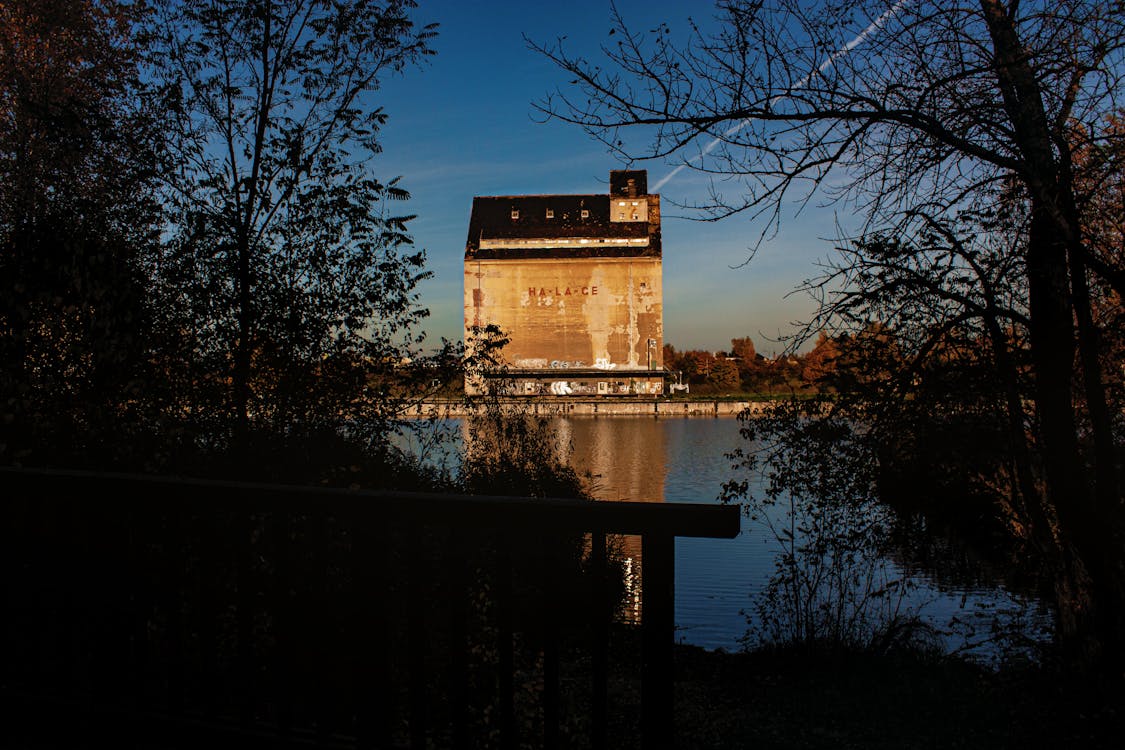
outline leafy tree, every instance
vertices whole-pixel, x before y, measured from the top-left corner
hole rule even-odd
[[[709,380],[711,372],[715,365],[715,357],[711,352],[699,350],[689,350],[681,353],[679,361],[680,365],[678,369],[683,370],[686,381],[694,385],[703,385]]]
[[[1125,268],[1125,109],[1108,115],[1104,123],[1094,126],[1095,137],[1091,137],[1082,129],[1074,128],[1072,140],[1077,168],[1076,183],[1080,196],[1077,204],[1082,210],[1081,221],[1082,233],[1099,265],[1110,270]],[[1102,342],[1103,378],[1112,386],[1110,392],[1119,402],[1125,390],[1121,363],[1125,341],[1121,283],[1109,283],[1095,276],[1091,285],[1093,316],[1103,331]],[[1111,404],[1110,413],[1116,415],[1123,414],[1119,404]],[[1117,425],[1116,431],[1119,435],[1122,429]]]
[[[218,436],[231,427],[236,440],[245,440],[252,430],[288,435],[333,430],[348,421],[354,437],[364,424],[379,432],[386,428],[378,418],[399,375],[422,368],[397,369],[400,364],[417,358],[415,325],[428,313],[417,304],[416,284],[426,277],[423,252],[414,249],[406,226],[412,217],[392,209],[410,196],[395,180],[379,180],[371,170],[386,114],[373,99],[383,80],[419,64],[429,53],[434,27],[415,28],[408,14],[416,4],[408,0],[187,0],[165,3],[160,16],[159,72],[177,123],[175,147],[179,170],[166,189],[174,226],[158,268],[158,287],[166,313],[163,334],[178,345],[168,353],[169,375],[179,381],[178,394]]]
[[[739,390],[741,384],[738,363],[726,358],[717,358],[708,376],[708,383],[716,392],[731,393]]]
[[[762,366],[762,358],[757,354],[753,341],[749,336],[731,339],[731,356],[736,358],[739,374],[740,384],[743,390],[751,390],[755,388],[760,378]]]
[[[1063,558],[1059,604],[1075,618],[1068,628],[1094,650],[1098,640],[1115,666],[1125,662],[1118,612],[1125,611],[1122,517],[1116,449],[1101,366],[1102,336],[1094,314],[1091,278],[1121,294],[1123,268],[1095,249],[1083,227],[1082,161],[1076,158],[1074,131],[1082,132],[1084,147],[1107,154],[1120,151],[1121,134],[1103,125],[1116,112],[1121,91],[1125,17],[1121,3],[1064,0],[1060,2],[818,2],[737,0],[720,4],[718,29],[678,47],[664,24],[645,36],[618,24],[618,45],[608,51],[609,65],[569,55],[561,45],[536,47],[566,71],[575,92],[561,91],[539,105],[548,114],[580,125],[625,158],[680,156],[684,165],[741,182],[743,189],[735,198],[716,189],[700,209],[714,219],[742,212],[768,219],[764,237],[778,224],[783,198],[809,199],[821,185],[834,185],[828,195],[860,210],[870,230],[908,239],[965,211],[1003,210],[1014,232],[1006,248],[1020,263],[1019,290],[1025,293],[1032,418],[1050,527],[1039,529],[1044,541],[1058,546]],[[652,127],[651,147],[634,152],[622,128]]]
[[[731,356],[735,357],[739,360],[741,364],[748,367],[756,364],[757,359],[757,355],[752,338],[747,337],[735,338],[731,340]]]
[[[748,645],[789,645],[812,651],[843,648],[876,651],[903,646],[929,646],[933,634],[922,623],[909,595],[915,584],[890,563],[895,517],[878,496],[875,445],[868,430],[858,429],[856,422],[839,413],[817,416],[821,409],[813,401],[788,400],[775,403],[759,420],[740,415],[740,432],[747,442],[729,454],[739,472],[737,477],[723,484],[722,499],[743,502],[751,521],[784,551],[775,558],[773,574],[753,599],[758,621],[744,639]]]
[[[145,359],[146,299],[142,262],[158,225],[158,210],[152,199],[160,144],[156,118],[145,107],[137,77],[143,7],[131,3],[87,0],[14,1],[0,4],[0,355],[6,363],[0,377],[0,460],[100,462],[112,458],[98,453],[120,445],[118,432],[143,394],[140,384]]]
[[[666,363],[670,363],[676,360],[678,353],[673,345],[665,343],[662,349],[662,360]]]
[[[825,332],[821,331],[812,350],[807,353],[802,359],[802,368],[801,377],[806,383],[830,387],[837,373],[837,368],[840,355],[840,347],[836,339],[828,336]]]
[[[1007,518],[1042,539],[1050,537],[1050,525],[1035,482],[1041,468],[1034,462],[1026,426],[1030,416],[1025,408],[1028,316],[1020,256],[1010,251],[1012,236],[1004,221],[966,214],[959,223],[934,224],[913,243],[874,238],[858,247],[841,249],[840,259],[815,284],[838,289],[833,301],[822,309],[818,322],[892,320],[895,327],[867,324],[858,334],[841,339],[837,348],[836,383],[847,383],[842,389],[863,400],[874,430],[898,455],[887,460],[915,456],[905,464],[920,476],[932,470],[962,477],[978,472],[986,475],[1001,467],[1010,473],[1012,496],[1004,499]],[[929,481],[927,486],[952,488],[949,482]],[[995,469],[982,468],[980,458],[988,457]],[[941,456],[956,455],[958,460],[943,460]],[[947,442],[953,451],[938,447]]]

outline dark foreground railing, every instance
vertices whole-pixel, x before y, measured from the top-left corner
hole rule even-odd
[[[362,747],[620,747],[640,741],[644,748],[670,747],[673,734],[673,585],[675,536],[734,537],[738,531],[738,508],[668,503],[600,503],[572,500],[367,492],[116,475],[0,469],[0,638],[0,746],[238,747],[327,746]],[[612,538],[620,533],[643,536],[641,635],[611,623],[619,588]],[[640,716],[626,710],[637,689],[630,662],[639,661]]]

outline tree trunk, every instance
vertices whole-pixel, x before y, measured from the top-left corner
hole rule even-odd
[[[1012,447],[1017,490],[1022,497],[1024,520],[1030,529],[1029,536],[1033,544],[1039,547],[1042,553],[1050,558],[1056,557],[1057,542],[1044,503],[1044,499],[1036,482],[1031,449],[1028,442],[1026,415],[1019,389],[1017,368],[1014,362],[1005,336],[990,302],[990,309],[983,320],[991,340],[997,369],[1003,383],[1008,424]]]
[[[1061,636],[1072,647],[1071,653],[1091,667],[1099,656],[1098,645],[1105,646],[1111,659],[1118,658],[1120,634],[1108,625],[1121,599],[1113,559],[1119,551],[1106,548],[1112,536],[1113,519],[1100,518],[1079,448],[1072,379],[1075,357],[1075,289],[1084,294],[1084,276],[1072,287],[1070,253],[1077,238],[1077,228],[1064,213],[1074,203],[1068,179],[1069,166],[1056,156],[1042,98],[1042,91],[1015,28],[1013,16],[1000,0],[979,0],[993,45],[995,72],[1005,107],[1025,166],[1020,176],[1030,192],[1031,212],[1027,253],[1031,349],[1035,380],[1035,398],[1047,483],[1047,494],[1056,514],[1064,555],[1058,586]],[[1089,298],[1078,301],[1078,314]],[[1088,375],[1097,377],[1096,363]],[[1072,269],[1084,274],[1084,267]]]
[[[1028,244],[1028,261],[1031,353],[1035,377],[1035,399],[1041,446],[1046,474],[1048,499],[1055,512],[1064,552],[1056,583],[1059,611],[1059,636],[1070,655],[1088,663],[1097,657],[1096,648],[1088,641],[1095,632],[1091,582],[1086,579],[1095,573],[1088,566],[1091,551],[1097,547],[1091,532],[1091,494],[1086,484],[1084,466],[1078,449],[1076,420],[1072,400],[1072,372],[1075,354],[1072,307],[1070,301],[1065,249],[1046,210],[1033,202],[1031,228]]]

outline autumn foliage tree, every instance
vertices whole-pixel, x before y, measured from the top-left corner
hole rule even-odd
[[[694,27],[689,43],[679,45],[667,24],[644,33],[619,22],[616,43],[597,62],[569,55],[563,43],[536,47],[563,70],[570,82],[539,104],[546,115],[577,124],[626,159],[675,157],[682,165],[724,180],[697,208],[713,219],[742,213],[763,219],[763,238],[776,227],[787,199],[808,200],[815,194],[843,201],[863,217],[858,247],[893,249],[869,240],[891,237],[913,258],[914,239],[969,212],[1002,211],[1011,230],[1007,247],[1019,274],[1016,287],[1026,301],[1027,379],[1020,397],[1033,406],[1028,424],[1035,448],[1035,483],[1023,484],[1027,503],[1044,510],[1035,532],[1043,545],[1058,552],[1054,569],[1060,610],[1068,613],[1061,633],[1083,663],[1094,664],[1102,652],[1118,670],[1125,660],[1125,576],[1125,520],[1121,498],[1117,438],[1102,366],[1105,335],[1096,315],[1097,285],[1122,292],[1122,269],[1092,242],[1086,170],[1074,144],[1076,128],[1090,153],[1119,153],[1122,133],[1104,125],[1119,109],[1125,74],[1125,10],[1121,3],[1086,0],[937,2],[737,1],[720,3],[713,32]],[[635,129],[646,129],[652,140],[636,148]]]
[[[1104,274],[1094,274],[1091,286],[1093,317],[1103,331],[1101,355],[1105,380],[1115,386],[1108,392],[1118,400],[1110,408],[1111,414],[1121,414],[1120,401],[1125,391],[1122,380],[1125,374],[1119,364],[1125,354],[1125,284],[1120,280],[1125,268],[1125,109],[1119,109],[1100,122],[1085,124],[1075,123],[1071,135],[1076,167],[1076,187],[1079,192],[1078,204],[1081,208],[1081,228],[1090,249],[1093,264],[1104,270]]]
[[[108,460],[105,434],[120,436],[121,417],[138,404],[146,355],[148,311],[143,262],[155,239],[160,214],[154,200],[160,144],[158,122],[140,94],[138,24],[144,14],[141,5],[110,0],[17,0],[0,4],[0,357],[5,361],[0,380],[1,459],[21,462],[58,460],[69,453],[76,461]]]
[[[836,386],[835,377],[838,373],[841,354],[839,342],[822,331],[818,335],[815,345],[803,358],[802,363],[801,377],[807,383],[829,388]]]

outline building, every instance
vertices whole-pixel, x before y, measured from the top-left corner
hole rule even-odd
[[[662,258],[659,196],[647,193],[647,173],[642,170],[612,170],[609,194],[497,196],[474,197],[465,254],[464,320],[466,346],[479,342],[478,330],[493,323],[511,339],[501,352],[503,367],[470,374],[465,381],[469,395],[497,389],[520,395],[603,396],[662,394],[664,386],[662,316]]]

